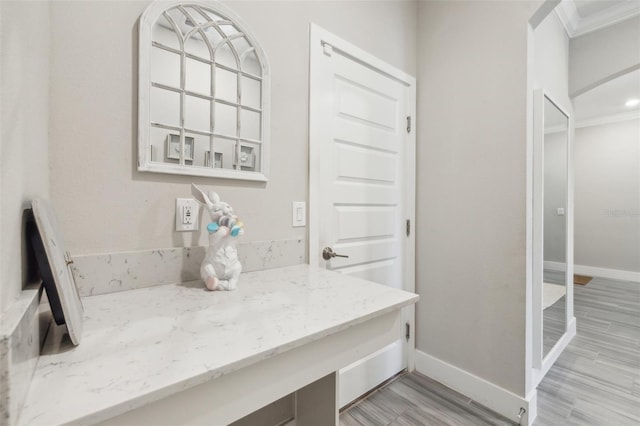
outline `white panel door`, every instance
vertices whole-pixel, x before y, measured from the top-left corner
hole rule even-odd
[[[344,52],[339,41],[325,37],[314,37],[314,27],[312,33],[311,71],[310,164],[311,171],[310,240],[311,263],[396,288],[414,290],[406,282],[414,276],[405,276],[409,265],[406,258],[410,239],[407,234],[407,220],[412,217],[415,177],[414,167],[408,167],[407,156],[413,152],[415,140],[408,129],[411,104],[415,105],[415,86],[391,75],[370,63],[368,55],[354,56],[354,51]],[[340,406],[347,404],[407,367],[407,342],[400,331],[398,340],[384,349],[342,370],[339,379],[339,394]],[[320,255],[326,246],[341,256],[326,260]]]

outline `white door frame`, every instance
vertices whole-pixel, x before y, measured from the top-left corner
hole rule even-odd
[[[408,105],[408,112],[413,121],[411,131],[405,134],[406,150],[405,160],[403,167],[406,186],[404,193],[405,218],[410,221],[410,236],[403,239],[402,245],[404,262],[402,275],[406,277],[402,289],[415,293],[415,229],[416,133],[415,129],[416,103],[416,78],[408,74],[314,24],[310,24],[310,46],[309,147],[309,264],[320,265],[319,230],[319,191],[320,169],[318,162],[312,160],[319,157],[321,141],[318,135],[322,134],[318,120],[314,120],[325,101],[318,94],[318,90],[313,81],[313,64],[319,62],[324,54],[322,50],[314,47],[329,44],[336,51],[378,72],[394,79],[413,89],[409,90]],[[409,324],[411,332],[407,347],[407,364],[409,372],[415,369],[415,308],[412,304],[403,311],[404,321]]]

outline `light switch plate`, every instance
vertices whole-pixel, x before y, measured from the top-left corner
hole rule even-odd
[[[306,226],[306,204],[304,201],[298,202],[294,201],[292,204],[292,227],[302,227]]]
[[[198,230],[199,216],[200,204],[195,199],[187,198],[177,198],[176,201],[175,222],[176,226],[176,231],[182,232],[185,231],[194,231]]]

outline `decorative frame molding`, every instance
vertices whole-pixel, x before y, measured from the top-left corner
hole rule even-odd
[[[586,34],[618,23],[633,17],[640,15],[640,2],[634,2],[618,3],[617,5],[601,11],[586,18],[581,18],[573,0],[564,0],[559,3],[555,10],[555,12],[560,20],[570,38],[581,36]]]
[[[253,36],[248,25],[228,7],[216,1],[201,2],[193,1],[165,0],[156,0],[148,6],[140,18],[139,23],[138,101],[138,157],[137,170],[141,171],[196,176],[201,176],[254,181],[267,181],[269,176],[270,128],[270,71],[267,57],[257,40]],[[259,161],[261,171],[249,171],[237,169],[220,169],[212,167],[196,167],[177,164],[161,163],[151,161],[150,143],[151,115],[150,100],[151,78],[152,30],[154,25],[164,12],[179,5],[199,7],[210,11],[227,19],[242,31],[244,36],[252,46],[262,68],[261,85],[261,131]],[[168,131],[179,131],[184,133],[184,126],[172,128],[167,127]],[[239,131],[234,139],[242,140]],[[236,151],[238,158],[240,149],[238,144]]]
[[[596,117],[578,121],[575,124],[575,129],[580,128],[597,126],[616,123],[627,121],[640,119],[640,110],[634,110],[611,115],[605,116]]]

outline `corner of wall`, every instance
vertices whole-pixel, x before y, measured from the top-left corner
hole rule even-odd
[[[535,389],[528,393],[526,397],[519,396],[503,388],[421,351],[416,350],[415,361],[416,371],[429,377],[461,393],[482,405],[504,416],[517,424],[531,424],[537,412],[536,401],[537,393]]]
[[[0,191],[2,197],[0,207],[0,227],[2,234],[0,249],[0,311],[7,310],[20,296],[20,291],[28,282],[24,257],[25,241],[23,221],[24,209],[30,205],[30,200],[36,197],[49,197],[50,189],[48,143],[49,85],[50,7],[48,2],[2,2],[2,12],[0,30],[1,49],[0,53],[1,83],[1,144]]]

